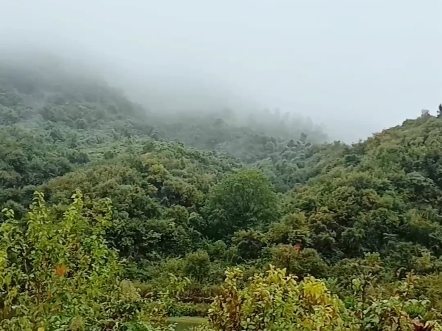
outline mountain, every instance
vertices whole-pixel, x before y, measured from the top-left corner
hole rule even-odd
[[[266,270],[271,263],[302,279],[310,275],[320,278],[350,306],[354,297],[351,279],[370,279],[374,296],[391,295],[410,272],[420,277],[409,294],[414,298],[428,297],[431,303],[429,310],[442,308],[442,293],[437,287],[442,269],[442,220],[441,216],[442,176],[442,119],[427,114],[376,134],[364,141],[349,146],[340,142],[328,143],[326,135],[309,121],[272,111],[238,114],[231,110],[210,109],[206,111],[159,113],[130,101],[121,90],[113,88],[92,74],[70,69],[61,63],[46,58],[33,62],[1,62],[0,70],[0,206],[14,211],[18,219],[25,219],[35,191],[41,192],[58,215],[67,210],[74,192],[81,189],[87,206],[106,197],[112,201],[111,224],[105,234],[108,244],[127,260],[125,276],[142,283],[143,291],[158,291],[168,284],[165,273],[192,279],[193,285],[187,289],[181,302],[176,304],[174,314],[205,314],[208,306],[200,302],[219,294],[226,267],[240,266],[247,276]]]

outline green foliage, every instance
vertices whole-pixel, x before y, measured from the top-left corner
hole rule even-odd
[[[237,257],[243,261],[257,260],[261,256],[263,248],[266,246],[266,241],[265,234],[260,231],[255,230],[241,230],[235,233],[232,238],[232,243],[235,245]]]
[[[347,329],[368,330],[410,328],[412,317],[422,324],[431,319],[441,320],[442,298],[439,275],[442,270],[442,225],[440,197],[442,193],[441,117],[427,114],[355,144],[324,143],[326,136],[308,120],[277,111],[236,112],[232,110],[157,114],[129,101],[122,92],[79,70],[70,70],[55,58],[36,58],[0,63],[0,207],[8,210],[6,217],[1,213],[3,258],[7,267],[2,270],[2,301],[5,317],[1,323],[27,323],[33,327],[56,319],[66,327],[69,319],[98,329],[106,323],[118,322],[113,329],[152,330],[146,319],[163,328],[166,315],[202,315],[215,296],[224,296],[228,285],[221,285],[226,268],[239,268],[244,274],[235,291],[242,293],[247,307],[260,307],[270,319],[262,320],[249,312],[250,320],[268,325],[276,315],[264,309],[246,284],[249,277],[256,286],[258,278],[271,297],[265,304],[279,310],[287,307],[277,300],[294,290],[297,294],[286,300],[295,302],[302,285],[311,282],[322,288],[327,285],[326,297],[335,298],[342,308],[337,315]],[[269,269],[269,263],[285,270],[282,280],[270,281],[260,273]],[[310,319],[308,303],[298,303],[307,311],[283,312],[289,321],[301,318]],[[418,277],[405,292],[403,283],[411,272]],[[41,299],[50,286],[58,286],[51,298]],[[39,196],[33,200],[34,191],[43,192],[50,207]],[[434,330],[436,326],[416,325],[415,330]],[[72,193],[79,189],[84,193],[72,203]],[[324,323],[324,315],[303,329]],[[57,278],[54,269],[61,266],[66,274]],[[136,280],[136,291],[124,278]],[[95,268],[84,262],[95,259]],[[77,252],[73,242],[84,248]],[[325,312],[320,304],[316,313]]]
[[[239,230],[252,227],[267,225],[278,219],[278,206],[277,197],[268,179],[260,172],[256,170],[242,170],[230,175],[229,175],[213,188],[209,194],[206,207],[209,223],[205,232],[210,238],[217,239],[223,239]]]
[[[238,269],[232,269],[226,272],[226,279],[221,289],[221,293],[215,299],[209,311],[209,322],[211,329],[223,331],[258,330],[303,330],[396,330],[441,330],[440,325],[434,321],[422,321],[420,316],[416,313],[425,309],[426,302],[408,298],[412,286],[412,279],[408,278],[398,289],[397,293],[388,299],[381,299],[368,296],[364,288],[364,282],[359,279],[353,279],[353,286],[357,300],[356,306],[349,310],[336,295],[331,294],[323,282],[309,276],[299,282],[292,276],[286,276],[286,269],[275,269],[272,265],[266,274],[256,274],[243,286],[243,273]]]
[[[340,300],[328,292],[323,283],[313,278],[309,277],[298,283],[292,276],[285,276],[285,270],[271,268],[266,275],[255,275],[244,288],[239,287],[242,276],[240,269],[229,270],[226,274],[226,281],[222,288],[222,293],[216,298],[209,312],[209,321],[214,330],[232,331],[251,330],[357,330],[357,326],[353,319]]]
[[[272,264],[279,268],[284,268],[289,273],[301,277],[305,277],[309,275],[314,276],[319,278],[327,276],[328,272],[328,266],[314,249],[302,249],[298,246],[280,245],[271,248]]]
[[[0,227],[1,238],[0,245],[0,301],[2,307],[0,325],[0,329],[12,331],[57,330],[149,330],[149,322],[143,322],[143,310],[144,302],[131,282],[121,279],[122,265],[118,260],[116,252],[109,249],[103,236],[111,218],[111,206],[109,200],[99,201],[91,201],[91,208],[87,208],[80,191],[73,196],[73,202],[60,218],[56,210],[50,208],[45,204],[42,193],[36,193],[34,201],[24,221],[15,220],[12,210],[5,210],[8,218]]]
[[[207,279],[208,275],[210,271],[210,260],[209,256],[207,252],[203,250],[199,250],[195,252],[187,254],[184,260],[184,270],[185,274],[195,279],[200,283]]]

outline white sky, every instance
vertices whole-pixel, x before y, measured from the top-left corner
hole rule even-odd
[[[438,0],[180,0],[72,0],[0,0],[0,39],[3,46],[23,42],[52,45],[55,50],[68,50],[73,54],[92,54],[104,62],[116,63],[127,71],[127,75],[156,77],[161,81],[185,87],[191,82],[226,86],[237,93],[270,108],[275,107],[308,115],[316,122],[323,122],[339,138],[354,140],[419,115],[423,107],[434,113],[442,99],[442,1]]]

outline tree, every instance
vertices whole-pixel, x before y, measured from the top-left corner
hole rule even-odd
[[[239,230],[261,225],[269,224],[278,219],[278,208],[277,197],[268,178],[258,170],[252,169],[246,169],[227,176],[211,190],[207,203],[206,210],[209,221],[205,230],[209,237],[216,239],[223,239]]]
[[[199,250],[195,252],[187,254],[184,260],[184,272],[189,276],[195,279],[201,283],[208,275],[210,271],[210,259],[207,251],[203,250]]]
[[[259,231],[253,230],[241,230],[234,234],[232,238],[232,242],[235,246],[237,250],[238,256],[245,261],[249,260],[258,259],[263,251],[261,250],[266,246],[264,234]]]
[[[41,193],[36,193],[34,201],[24,221],[15,220],[12,210],[5,210],[8,218],[0,227],[0,301],[2,308],[2,316],[0,320],[0,330],[18,331],[75,330],[101,330],[105,329],[120,330],[125,327],[137,326],[139,330],[147,330],[148,325],[140,320],[144,302],[130,281],[121,280],[122,264],[118,261],[116,252],[108,248],[103,233],[110,223],[111,215],[111,206],[109,200],[92,201],[92,207],[87,209],[81,193],[77,192],[73,197],[73,202],[60,218],[56,210],[47,206]]]
[[[243,274],[239,268],[231,269],[226,272],[226,279],[219,294],[215,299],[209,311],[209,322],[214,330],[225,331],[261,330],[284,331],[319,330],[357,330],[356,321],[346,309],[340,300],[329,292],[324,283],[311,277],[305,279],[301,282],[297,282],[294,277],[285,275],[285,270],[271,267],[267,274],[259,274],[252,277],[246,286],[242,287]]]
[[[305,277],[309,275],[317,277],[323,277],[327,275],[328,266],[314,249],[309,248],[301,249],[300,245],[290,246],[292,245],[280,245],[272,248],[271,247],[272,263],[277,267],[286,269],[289,274],[293,274],[299,277]]]

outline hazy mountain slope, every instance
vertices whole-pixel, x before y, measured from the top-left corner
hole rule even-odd
[[[263,112],[260,116],[261,122],[252,119],[248,122],[244,115],[235,114],[230,111],[218,112],[209,108],[206,112],[180,113],[155,113],[129,101],[122,92],[110,87],[92,72],[82,71],[76,67],[72,68],[60,60],[44,57],[27,62],[22,58],[0,62],[0,134],[10,137],[3,153],[11,149],[13,144],[20,145],[22,149],[30,148],[33,137],[27,140],[16,137],[26,134],[28,137],[37,136],[36,143],[41,145],[37,150],[55,147],[52,155],[64,157],[69,153],[83,155],[81,161],[75,161],[71,155],[69,162],[82,163],[102,157],[95,149],[103,150],[102,146],[128,138],[133,139],[135,143],[147,139],[183,142],[198,149],[213,150],[232,156],[247,164],[266,168],[280,191],[285,191],[298,182],[305,181],[306,176],[292,176],[288,179],[280,171],[287,166],[279,164],[290,162],[297,158],[293,170],[302,169],[310,157],[316,154],[316,149],[311,148],[310,140],[322,141],[325,137],[323,133],[314,128],[307,122],[297,127],[295,122],[289,121],[287,115],[283,120],[278,113]],[[3,171],[13,171],[12,176],[23,171],[10,165],[3,165]],[[51,176],[38,180],[39,175],[32,181],[22,181],[19,185],[38,184]],[[55,177],[64,171],[58,170],[54,172]],[[42,160],[48,155],[41,154],[38,158]],[[73,169],[73,165],[66,165],[66,169]]]
[[[79,188],[84,192],[87,206],[102,198],[112,198],[112,224],[106,234],[107,241],[131,262],[126,270],[127,276],[149,282],[151,288],[161,289],[168,284],[164,273],[190,277],[194,283],[187,293],[187,301],[195,301],[215,295],[227,266],[239,266],[251,275],[273,264],[301,277],[311,275],[327,279],[340,296],[354,298],[349,277],[364,277],[375,272],[382,295],[397,288],[396,282],[412,269],[423,279],[413,296],[419,297],[426,286],[432,288],[442,270],[441,174],[442,119],[430,116],[424,116],[378,134],[358,144],[322,143],[324,136],[312,126],[292,130],[294,124],[277,113],[264,112],[262,123],[252,118],[248,121],[228,111],[219,114],[214,110],[182,114],[159,114],[131,102],[122,93],[87,75],[81,77],[34,65],[30,70],[25,66],[0,68],[0,206],[12,209],[20,219],[26,212],[35,190],[42,191],[49,202],[60,212],[64,211],[73,192]],[[435,290],[431,294],[433,307],[442,303]]]
[[[442,224],[440,199],[442,191],[440,176],[442,169],[442,138],[442,119],[428,116],[406,122],[402,125],[382,132],[364,142],[347,149],[342,157],[330,171],[311,180],[307,186],[299,187],[288,194],[286,212],[300,211],[305,215],[312,232],[316,234],[312,240],[321,252],[333,259],[338,259],[344,256],[359,256],[364,253],[378,251],[386,255],[395,254],[397,266],[401,266],[406,256],[403,249],[415,251],[418,255],[429,251],[436,257],[441,255],[442,233]]]

